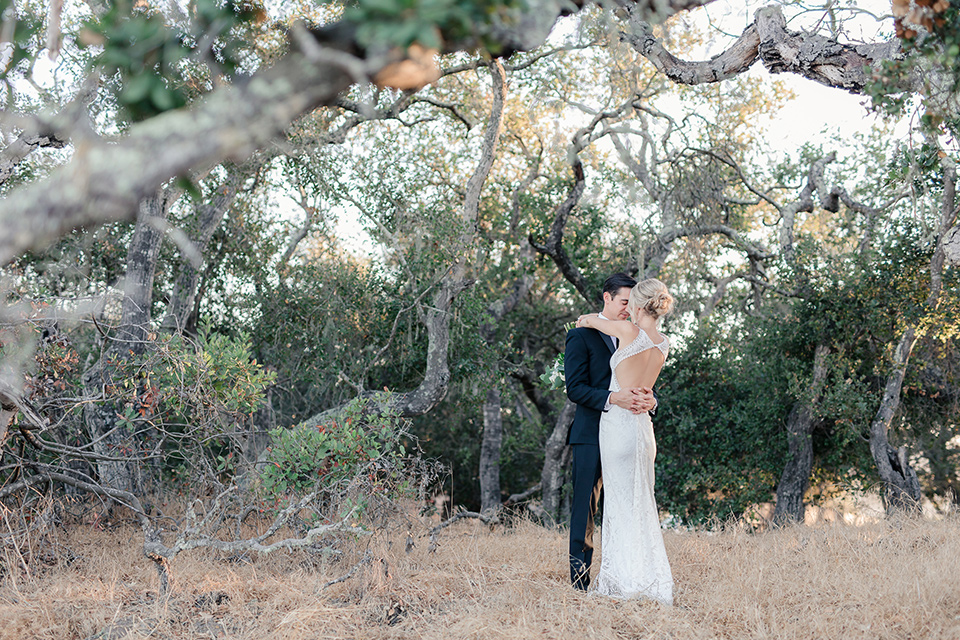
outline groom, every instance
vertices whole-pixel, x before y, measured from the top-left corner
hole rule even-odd
[[[656,402],[651,390],[644,388],[626,389],[616,392],[609,392],[611,376],[609,361],[617,346],[612,338],[596,330],[587,328],[575,328],[567,333],[564,362],[567,397],[578,406],[568,437],[572,453],[573,490],[571,512],[569,557],[572,583],[576,589],[586,590],[589,585],[593,548],[594,517],[602,490],[601,467],[599,441],[599,426],[601,414],[614,405],[636,413],[655,410]],[[602,293],[603,302],[602,317],[613,320],[628,320],[627,305],[630,291],[637,282],[627,274],[618,273],[610,276],[604,283]]]

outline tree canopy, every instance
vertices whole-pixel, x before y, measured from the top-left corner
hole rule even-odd
[[[879,488],[889,510],[950,502],[960,484],[956,345],[959,235],[956,181],[958,117],[957,2],[894,4],[876,42],[855,42],[844,25],[870,19],[849,6],[770,5],[757,10],[739,36],[720,37],[681,19],[702,2],[559,3],[548,0],[461,2],[48,2],[1,3],[4,148],[0,153],[0,262],[3,266],[0,499],[13,500],[47,482],[131,508],[145,528],[145,551],[160,567],[182,550],[221,543],[213,514],[172,541],[149,497],[172,487],[208,502],[207,514],[266,510],[275,515],[273,532],[312,509],[298,546],[345,527],[358,513],[386,513],[391,499],[415,487],[490,516],[519,503],[546,522],[560,519],[564,509],[565,440],[573,405],[545,379],[563,348],[563,324],[596,305],[602,279],[615,270],[665,280],[680,302],[664,328],[676,345],[660,380],[658,488],[662,508],[683,523],[765,514],[775,522],[803,519],[804,506],[839,493]],[[867,99],[879,120],[867,134],[824,136],[797,149],[770,150],[761,125],[793,97],[784,84],[751,70],[758,60],[771,74],[791,73]],[[706,61],[690,61],[708,46],[722,51]],[[267,537],[236,542],[263,551]]]

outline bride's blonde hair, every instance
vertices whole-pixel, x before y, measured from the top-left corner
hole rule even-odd
[[[636,310],[641,309],[657,320],[669,314],[673,309],[675,300],[663,283],[655,278],[650,278],[640,282],[632,288],[628,301],[627,310],[634,318]]]

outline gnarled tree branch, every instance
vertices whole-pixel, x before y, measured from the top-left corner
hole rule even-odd
[[[883,62],[897,59],[902,55],[900,40],[896,38],[877,44],[845,44],[817,34],[788,31],[783,14],[778,6],[767,6],[757,11],[753,22],[727,50],[707,61],[683,61],[671,54],[653,34],[651,27],[638,12],[631,11],[627,31],[621,33],[621,38],[629,43],[641,54],[648,58],[655,67],[676,82],[690,85],[717,82],[745,73],[758,59],[772,73],[793,73],[831,87],[862,94]],[[916,90],[916,86],[900,86],[890,90]]]

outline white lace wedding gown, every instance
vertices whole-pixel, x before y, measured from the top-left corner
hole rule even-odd
[[[656,444],[651,420],[647,413],[637,415],[614,405],[601,417],[599,438],[604,491],[601,545],[601,567],[594,584],[594,591],[599,594],[621,598],[650,598],[669,605],[673,600],[673,580],[663,541],[654,493]],[[669,347],[666,337],[656,345],[642,329],[634,342],[612,354],[610,364],[612,371],[610,391],[620,391],[616,373],[616,366],[625,359],[652,348],[659,348],[666,358]]]

